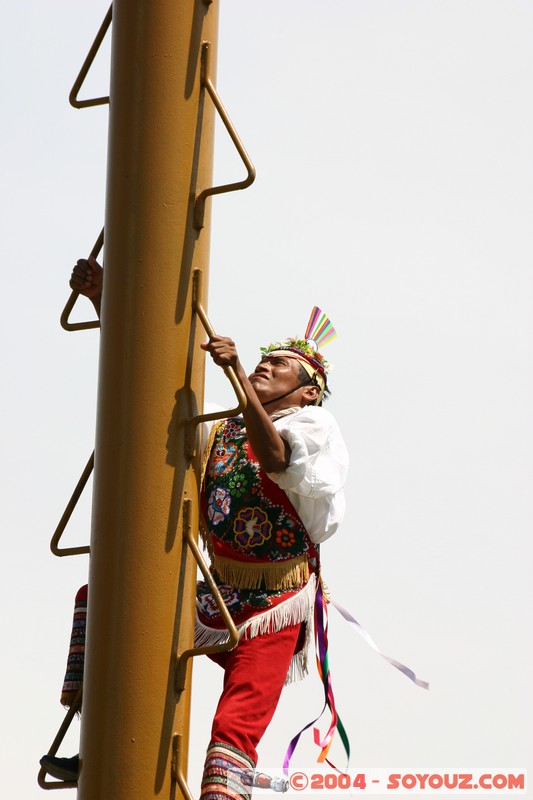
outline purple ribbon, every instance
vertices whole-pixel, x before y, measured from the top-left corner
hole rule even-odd
[[[367,643],[383,657],[387,661],[394,667],[400,671],[416,685],[427,690],[429,689],[429,683],[417,678],[415,672],[404,664],[386,655],[379,649],[370,635],[357,621],[348,611],[335,601],[331,600],[330,603],[341,615]]]

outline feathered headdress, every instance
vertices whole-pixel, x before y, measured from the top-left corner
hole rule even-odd
[[[336,331],[326,314],[316,305],[313,309],[303,339],[291,338],[278,342],[274,342],[265,348],[260,348],[262,354],[269,356],[278,354],[291,355],[297,359],[313,381],[318,385],[321,390],[319,402],[321,402],[327,386],[327,374],[331,368],[330,364],[326,361],[318,349],[333,340],[337,335]]]

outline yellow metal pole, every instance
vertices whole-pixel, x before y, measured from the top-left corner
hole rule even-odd
[[[200,231],[193,226],[194,197],[211,185],[214,109],[200,85],[202,41],[210,41],[211,75],[216,63],[217,4],[198,0],[114,0],[104,271],[86,662],[81,735],[79,793],[81,800],[137,800],[186,797],[173,778],[172,760],[179,742],[178,762],[186,763],[190,698],[190,674],[183,692],[175,693],[176,656],[192,646],[195,569],[182,543],[183,501],[193,499],[190,524],[197,531],[198,472],[185,456],[186,422],[202,409],[203,357],[198,343],[206,337],[191,310],[193,270],[198,267],[206,273],[209,251],[209,206]]]

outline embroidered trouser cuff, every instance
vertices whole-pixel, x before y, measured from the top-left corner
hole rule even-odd
[[[220,742],[214,742],[209,747],[207,751],[202,783],[200,800],[251,800],[251,791],[246,782],[247,777],[253,774],[255,764],[248,756],[237,748]]]

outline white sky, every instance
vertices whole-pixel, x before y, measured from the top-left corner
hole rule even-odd
[[[528,0],[269,0],[221,1],[218,88],[258,169],[256,184],[247,191],[214,200],[209,313],[215,328],[238,341],[243,362],[252,368],[261,344],[302,331],[314,303],[326,309],[340,333],[326,353],[335,366],[331,404],[351,453],[347,515],[342,531],[323,548],[324,574],[334,596],[364,624],[385,652],[406,662],[432,684],[427,694],[388,666],[331,612],[332,673],[340,712],[351,739],[354,766],[404,769],[438,767],[532,768],[531,626],[532,424],[533,4]],[[64,333],[58,323],[73,262],[88,253],[103,223],[107,109],[71,110],[67,95],[107,8],[106,2],[27,1],[2,5],[0,32],[2,222],[4,382],[1,447],[3,557],[0,565],[1,621],[2,796],[30,800],[43,796],[36,782],[39,758],[48,748],[64,714],[57,701],[65,665],[74,593],[86,579],[88,559],[54,559],[48,541],[93,446],[98,332]],[[262,765],[278,765],[289,737],[321,706],[320,687],[314,678],[287,690],[260,751]],[[215,666],[204,662],[196,668],[190,779],[195,795],[221,677]],[[243,169],[220,128],[216,148],[216,178],[241,177]],[[68,543],[87,543],[90,523],[87,496],[69,527]],[[106,94],[109,53],[104,48],[86,91]],[[207,395],[230,404],[231,392],[210,364]],[[294,764],[312,766],[315,749],[304,743]],[[62,753],[77,752],[77,726]]]

